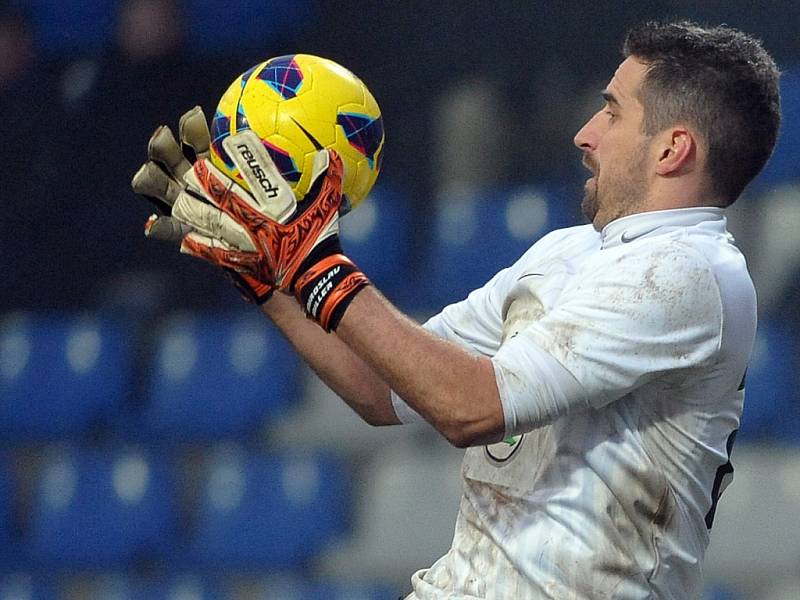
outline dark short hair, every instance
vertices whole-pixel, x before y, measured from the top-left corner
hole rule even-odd
[[[779,72],[774,61],[758,40],[738,30],[725,26],[706,28],[688,21],[662,23],[650,21],[634,27],[627,33],[623,48],[624,57],[632,56],[649,66],[638,94],[644,109],[644,133],[650,136],[680,122],[693,127],[706,144],[708,154],[707,169],[713,194],[729,204],[735,201],[745,187],[760,171],[772,153],[780,125]]]

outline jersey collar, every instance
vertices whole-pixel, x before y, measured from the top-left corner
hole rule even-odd
[[[647,237],[657,232],[664,233],[668,230],[677,228],[694,226],[706,222],[716,231],[723,233],[726,227],[726,219],[724,213],[724,209],[716,207],[694,207],[639,213],[619,218],[606,225],[601,232],[602,248],[610,248],[629,243],[637,239]]]

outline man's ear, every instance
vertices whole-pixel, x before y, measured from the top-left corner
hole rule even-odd
[[[697,156],[697,145],[694,133],[688,128],[681,126],[676,126],[663,131],[659,139],[659,154],[656,166],[656,173],[661,176],[671,176],[693,169]]]

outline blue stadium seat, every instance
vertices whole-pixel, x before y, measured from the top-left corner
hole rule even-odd
[[[47,459],[38,478],[31,511],[31,520],[26,544],[32,563],[42,568],[60,567],[81,569],[124,568],[169,551],[177,527],[177,511],[175,505],[174,481],[170,467],[164,459],[157,460],[137,450],[131,449],[112,452],[86,451],[63,451],[55,453]]]
[[[308,587],[302,600],[384,600],[398,598],[400,594],[389,586],[377,584],[343,583],[315,583]]]
[[[400,295],[408,285],[411,272],[409,262],[411,258],[414,241],[412,227],[412,206],[410,200],[394,189],[386,185],[378,184],[365,201],[355,210],[343,217],[340,222],[342,245],[346,253],[391,300]]]
[[[717,584],[715,585],[707,585],[703,596],[703,600],[738,600],[738,596],[727,586]]]
[[[400,596],[399,590],[377,583],[330,581],[314,581],[293,577],[273,577],[260,583],[255,591],[255,595],[262,600],[394,600]]]
[[[190,574],[174,574],[162,577],[153,578],[127,575],[123,573],[99,574],[91,583],[91,597],[118,600],[223,600],[227,597],[219,584],[207,577]]]
[[[299,393],[298,358],[285,339],[258,314],[240,316],[179,316],[166,323],[157,333],[155,363],[152,368],[146,407],[144,411],[145,428],[155,440],[179,441],[231,439],[256,431],[261,421],[284,410],[294,402]]]
[[[800,408],[797,401],[797,391],[800,380],[797,373],[800,366],[800,342],[791,329],[776,321],[761,320],[758,325],[758,331],[751,360],[746,377],[745,394],[745,403],[740,432],[740,440],[772,440],[789,439],[800,434]]]
[[[57,600],[59,596],[56,589],[46,577],[38,576],[25,572],[13,572],[0,575],[0,600]]]
[[[209,568],[226,568],[242,570],[262,569],[275,570],[296,568],[314,556],[343,531],[347,523],[348,489],[343,465],[333,457],[325,455],[273,456],[245,455],[237,447],[221,449],[212,460],[205,474],[189,551],[194,563]]]
[[[512,264],[538,239],[551,230],[573,224],[573,216],[578,200],[564,190],[526,186],[440,203],[435,217],[436,223],[433,242],[428,254],[430,260],[422,272],[424,298],[431,308],[438,308],[465,298],[468,293],[486,283],[496,272]]]
[[[52,316],[15,314],[7,316],[0,326],[0,434],[4,440],[73,438],[85,434],[92,426],[107,421],[126,400],[130,389],[131,377],[130,353],[124,329],[115,322],[73,315]]]

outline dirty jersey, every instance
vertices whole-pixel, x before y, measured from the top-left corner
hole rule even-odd
[[[425,324],[426,330],[492,360],[506,422],[506,440],[489,446],[468,448],[463,463],[464,489],[451,550],[430,567],[413,574],[411,600],[674,599],[700,598],[702,591],[702,562],[718,497],[732,475],[729,457],[743,406],[743,380],[756,329],[755,292],[743,257],[726,228],[722,209],[694,208],[643,213],[618,219],[597,233],[590,225],[554,231],[537,242],[515,263],[459,303],[449,306]],[[403,422],[419,416],[393,392],[394,408]]]

